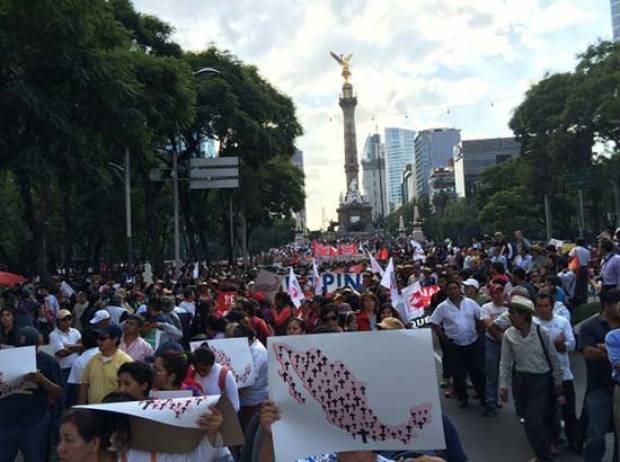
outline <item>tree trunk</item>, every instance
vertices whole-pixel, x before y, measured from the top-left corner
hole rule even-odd
[[[36,273],[40,276],[42,281],[47,284],[53,283],[48,267],[47,244],[46,239],[47,237],[46,222],[48,218],[48,208],[49,186],[46,182],[43,185],[39,200],[40,208],[40,219],[37,219],[31,187],[30,180],[19,176],[19,188],[24,207],[24,218],[29,229],[33,237],[33,246],[35,250],[36,259],[35,268]]]
[[[71,194],[69,189],[62,190],[63,223],[63,232],[64,240],[63,244],[64,254],[64,265],[67,276],[70,276],[72,267],[73,247],[73,229],[71,219]]]
[[[190,252],[190,256],[189,260],[193,261],[197,261],[197,252],[195,236],[195,227],[192,218],[192,212],[189,187],[186,185],[180,185],[179,191],[180,203],[185,226],[185,237],[186,237]]]

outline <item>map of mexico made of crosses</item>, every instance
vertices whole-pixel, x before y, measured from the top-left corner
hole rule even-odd
[[[268,343],[270,396],[281,409],[282,418],[273,425],[274,443],[277,461],[292,460],[322,453],[359,450],[414,450],[439,449],[445,447],[430,332],[426,330],[391,331],[312,335],[270,338]],[[313,437],[307,438],[310,430]]]

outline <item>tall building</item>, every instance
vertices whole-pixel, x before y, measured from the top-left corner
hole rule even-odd
[[[614,42],[620,41],[620,0],[611,0],[611,12],[612,20],[613,34],[613,38]]]
[[[454,148],[460,141],[460,130],[452,128],[438,128],[420,131],[415,139],[415,161],[416,183],[417,195],[429,195],[429,187],[428,182],[430,174],[433,169],[449,167],[452,166],[453,152]]]
[[[429,189],[429,196],[431,203],[434,196],[440,193],[444,193],[453,196],[455,193],[455,184],[454,169],[451,167],[443,167],[441,168],[435,168],[431,170],[428,183]]]
[[[401,190],[401,198],[403,205],[411,202],[415,199],[417,190],[416,189],[416,178],[414,169],[412,163],[408,163],[402,170]]]
[[[484,170],[499,164],[511,158],[519,155],[520,151],[520,144],[513,138],[510,137],[506,138],[500,138],[469,140],[465,140],[454,148],[453,155],[456,193],[458,197],[462,197],[473,198],[480,176]]]
[[[291,159],[291,163],[298,168],[303,172],[304,170],[303,151],[296,149],[295,153]],[[302,223],[302,229],[305,233],[306,227],[307,229],[306,213],[305,200],[303,210],[296,212],[295,217],[296,223]]]
[[[384,146],[381,142],[381,137],[379,133],[367,136],[364,146],[361,163],[363,172],[363,185],[364,197],[373,207],[372,214],[373,220],[386,215],[388,208],[388,203],[386,177],[385,156]]]
[[[401,185],[403,168],[408,164],[415,164],[415,146],[416,132],[413,130],[397,128],[385,128],[385,157],[387,177],[387,181],[388,211],[393,211],[402,205]]]

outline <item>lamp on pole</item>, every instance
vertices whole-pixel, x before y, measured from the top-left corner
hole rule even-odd
[[[172,170],[173,188],[174,226],[174,242],[175,264],[175,277],[177,281],[180,276],[180,234],[179,211],[179,172],[178,167],[179,155],[182,149],[181,142],[182,144],[180,128],[177,122],[176,128],[178,141],[176,146],[173,150],[173,166]],[[212,74],[220,74],[220,71],[214,68],[209,67],[205,67],[193,72],[193,76]]]

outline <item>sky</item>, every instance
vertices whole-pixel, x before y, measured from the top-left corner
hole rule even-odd
[[[366,136],[389,127],[420,129],[451,127],[461,129],[462,140],[512,135],[508,125],[513,109],[520,103],[526,90],[547,73],[570,71],[576,63],[576,55],[599,39],[610,40],[612,32],[609,0],[177,0],[134,0],[135,9],[160,17],[175,28],[174,39],[186,50],[201,50],[213,44],[258,67],[263,77],[293,99],[304,133],[295,143],[304,153],[308,228],[321,228],[323,208],[328,219],[336,220],[339,195],[345,191],[343,123],[338,98],[343,82],[338,64],[328,55],[330,50],[340,53],[353,53],[351,82],[358,97],[356,112],[358,158],[361,154]]]

